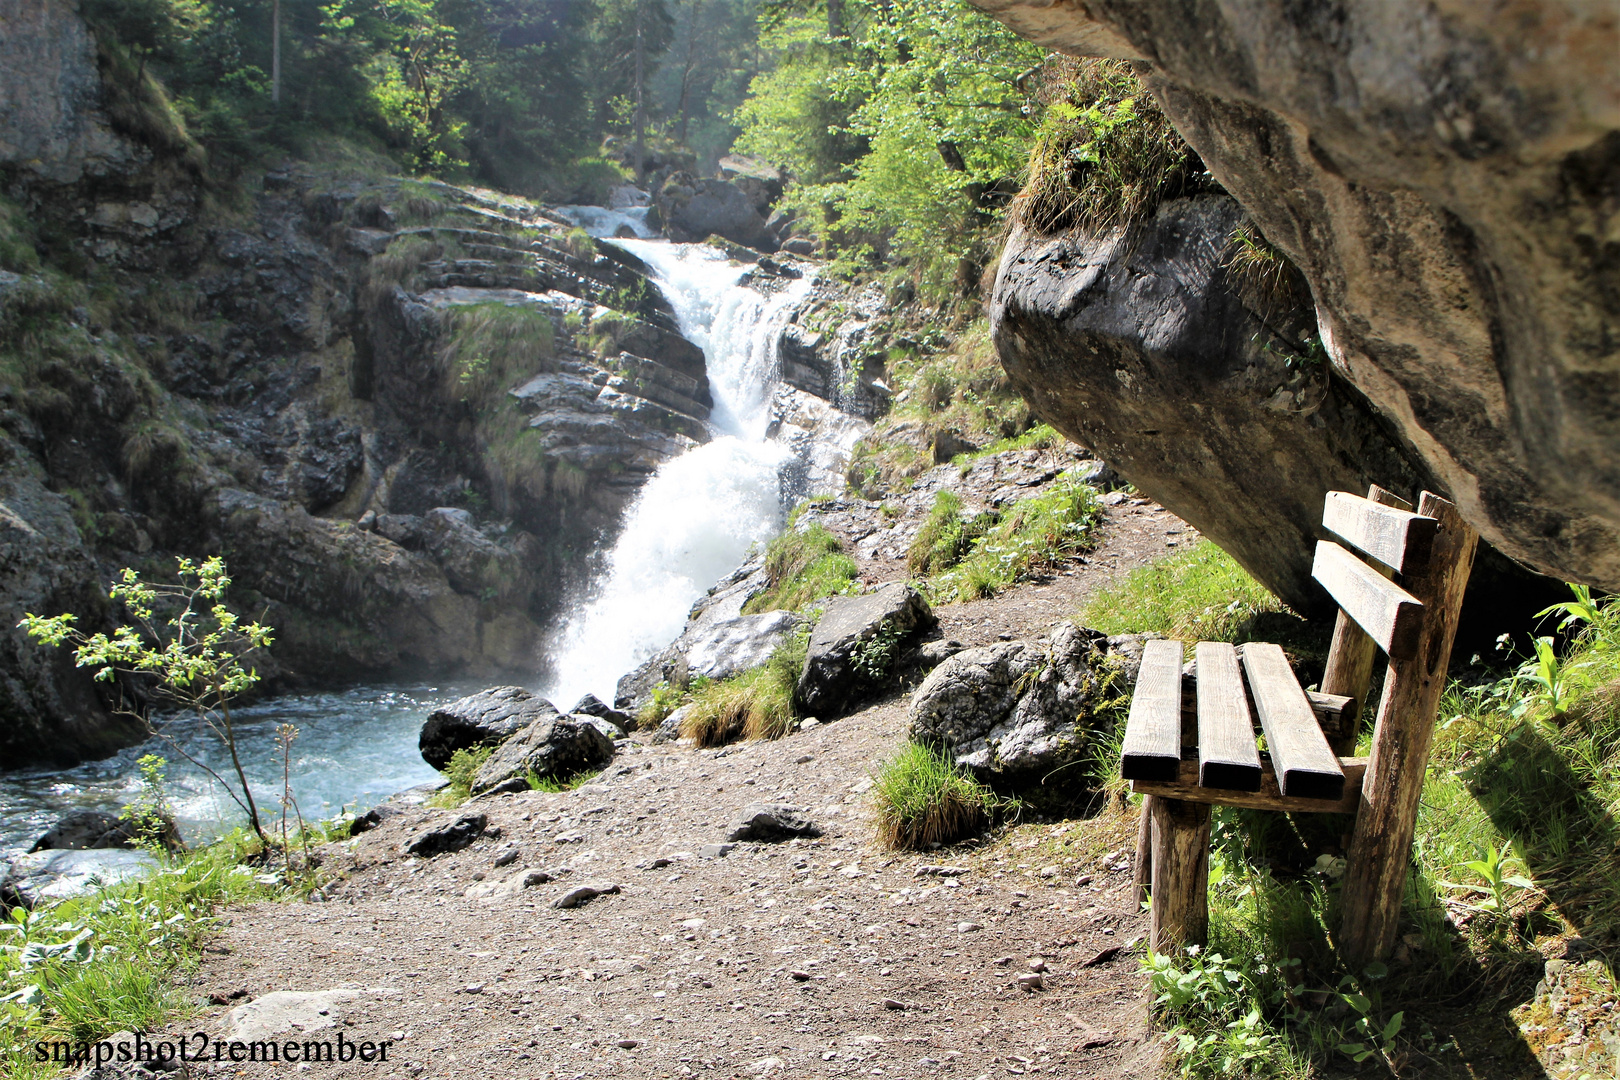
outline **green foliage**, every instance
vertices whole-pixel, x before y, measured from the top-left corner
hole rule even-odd
[[[470,798],[472,785],[478,771],[493,753],[495,748],[491,746],[478,746],[456,750],[442,772],[449,785],[430,799],[432,805],[449,808],[453,808],[460,805]]]
[[[808,633],[803,631],[790,635],[763,664],[724,681],[699,680],[693,683],[687,705],[688,711],[681,723],[681,737],[692,738],[698,747],[717,746],[739,738],[776,739],[790,732],[797,717],[795,705],[796,688],[807,650]]]
[[[888,676],[898,655],[898,645],[904,634],[902,628],[888,620],[883,620],[873,634],[856,643],[851,653],[851,669],[857,677],[868,682],[879,682]]]
[[[991,596],[1018,581],[1049,571],[1093,546],[1095,527],[1101,512],[1094,488],[1071,478],[1062,478],[1041,494],[1015,503],[1010,509],[997,513],[988,511],[967,522],[958,522],[965,535],[978,532],[956,564],[928,579],[927,586],[938,601],[973,600]],[[948,545],[955,525],[949,525],[939,534]]]
[[[637,713],[637,725],[644,730],[654,729],[683,703],[685,695],[683,688],[673,686],[667,681],[660,681],[651,691],[648,700]]]
[[[1152,213],[1163,196],[1186,183],[1190,167],[1190,151],[1125,61],[1055,57],[1048,59],[1042,93],[1047,105],[1039,134],[1029,158],[1027,183],[1012,207],[1012,220],[1040,234],[1050,233],[1078,227],[1094,231],[1139,221]]]
[[[1242,641],[1245,625],[1258,613],[1285,611],[1285,607],[1212,542],[1205,540],[1179,553],[1132,572],[1122,583],[1095,594],[1079,617],[1082,623],[1107,633],[1152,632],[1181,640]]]
[[[1020,86],[1020,75],[1039,63],[1043,52],[962,0],[901,2],[847,4],[849,36],[829,39],[825,24],[807,15],[788,16],[762,34],[761,43],[776,55],[776,68],[754,80],[749,100],[738,110],[739,147],[788,168],[801,182],[791,199],[809,219],[821,218],[856,266],[870,256],[903,264],[922,295],[937,304],[975,291],[996,222],[1035,129],[1029,96]]]
[[[140,848],[156,854],[170,847],[172,812],[165,791],[166,760],[158,755],[144,754],[137,761],[140,777],[140,789],[136,798],[121,808],[119,818],[130,824],[135,843]]]
[[[948,489],[937,493],[929,514],[908,551],[908,570],[914,576],[925,576],[940,573],[957,565],[972,548],[996,523],[997,515],[992,511],[983,512],[968,519],[961,518],[961,497]]]
[[[1166,1037],[1174,1042],[1184,1076],[1270,1075],[1279,1038],[1268,1026],[1253,1001],[1258,995],[1254,973],[1244,964],[1194,946],[1186,948],[1184,958],[1150,952],[1143,963],[1149,975],[1155,1010],[1173,1024]]]
[[[1014,805],[1003,800],[965,769],[953,763],[943,751],[910,741],[878,769],[871,792],[879,843],[890,849],[921,849],[951,843],[982,828],[995,815]]]
[[[1303,280],[1286,256],[1266,240],[1252,222],[1244,221],[1236,227],[1229,238],[1225,266],[1245,303],[1267,320],[1309,301],[1308,292],[1302,288]]]
[[[39,260],[32,229],[27,217],[23,212],[8,201],[0,198],[0,270],[26,274],[39,268]]]
[[[858,566],[843,550],[837,538],[818,523],[799,529],[790,522],[789,526],[767,545],[766,560],[767,588],[749,599],[742,609],[744,615],[774,610],[800,611],[830,596],[845,593],[853,587],[858,575]]]
[[[586,770],[564,777],[547,776],[543,778],[531,771],[526,774],[526,780],[530,789],[550,793],[559,793],[575,789],[593,780],[600,775],[600,770]]]
[[[0,1074],[26,1076],[34,1041],[55,1039],[94,1040],[121,1030],[156,1030],[185,1008],[179,986],[195,967],[202,944],[218,931],[217,910],[228,905],[301,894],[311,882],[262,873],[245,864],[262,853],[257,841],[238,831],[175,860],[144,880],[103,888],[91,895],[28,911],[16,907],[0,918]]]
[[[555,368],[554,327],[548,312],[532,305],[491,302],[451,308],[442,354],[444,369],[453,382],[448,389],[476,408],[506,404],[505,392],[519,380]]]
[[[236,791],[212,769],[186,752],[176,740],[166,740],[176,751],[213,777],[246,814],[253,829],[268,846],[251,790],[237,754],[230,702],[259,683],[259,674],[245,662],[272,643],[272,629],[256,621],[244,622],[224,601],[231,582],[223,560],[215,555],[200,564],[178,557],[178,585],[145,583],[137,571],[125,568],[109,596],[121,604],[131,620],[110,635],[104,632],[87,635],[73,627],[78,618],[70,613],[47,618],[28,613],[19,624],[33,640],[53,648],[72,643],[76,666],[96,668],[95,678],[106,683],[127,677],[143,685],[153,697],[196,715],[229,752],[238,780]],[[142,720],[157,735],[144,708],[125,706],[123,711]]]

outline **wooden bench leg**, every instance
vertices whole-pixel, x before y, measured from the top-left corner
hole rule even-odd
[[[1208,934],[1208,862],[1210,841],[1211,809],[1210,805],[1154,796],[1150,810],[1152,826],[1152,880],[1151,939],[1155,952],[1173,952],[1186,945],[1204,945]]]
[[[1133,893],[1138,907],[1148,901],[1152,880],[1152,806],[1156,798],[1151,795],[1145,795],[1142,804],[1133,867],[1134,874]]]

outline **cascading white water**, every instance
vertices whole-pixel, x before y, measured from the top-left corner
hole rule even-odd
[[[639,493],[587,601],[569,620],[551,648],[552,677],[542,694],[565,709],[587,691],[611,703],[617,680],[680,635],[691,604],[715,582],[742,562],[751,546],[765,543],[780,527],[782,507],[777,474],[789,455],[784,447],[765,438],[777,371],[776,343],[784,322],[811,286],[808,279],[796,281],[769,297],[738,283],[746,271],[709,246],[625,240],[617,242],[644,261],[668,297],[684,335],[704,349],[714,406],[711,418],[715,439],[661,465]]]

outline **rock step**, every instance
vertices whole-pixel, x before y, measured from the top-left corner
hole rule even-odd
[[[713,400],[707,375],[696,377],[654,360],[627,352],[621,352],[618,357],[610,361],[610,367],[628,378],[650,382],[702,405],[706,410],[712,408]]]
[[[712,409],[687,396],[648,380],[624,375],[614,375],[607,380],[606,387],[622,394],[635,395],[696,419],[707,420]]]

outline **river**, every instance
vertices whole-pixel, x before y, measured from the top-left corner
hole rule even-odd
[[[710,441],[665,462],[642,487],[613,545],[598,556],[592,578],[535,667],[553,673],[537,691],[566,708],[587,691],[611,702],[617,679],[679,635],[692,602],[780,528],[783,511],[780,474],[789,454],[766,435],[777,370],[775,343],[782,324],[811,285],[806,278],[768,295],[739,283],[747,270],[712,247],[646,239],[615,240],[646,263],[669,300],[684,335],[705,350],[714,403]],[[239,710],[239,746],[261,812],[279,818],[283,766],[274,733],[285,722],[300,728],[289,763],[292,791],[306,819],[315,820],[374,805],[394,792],[438,778],[416,750],[419,727],[432,708],[485,686],[487,682],[449,681],[432,683],[368,684],[346,690],[278,696]],[[168,758],[170,798],[187,841],[206,839],[237,819],[235,808],[206,776],[157,740],[68,770],[36,769],[0,774],[0,857],[25,848],[62,813],[77,808],[114,809],[134,797],[140,785],[136,760],[148,751]],[[193,754],[224,771],[223,751],[194,721],[180,720],[167,730]],[[646,224],[632,215],[592,208],[567,208],[593,235],[610,236],[626,222],[642,237]]]

